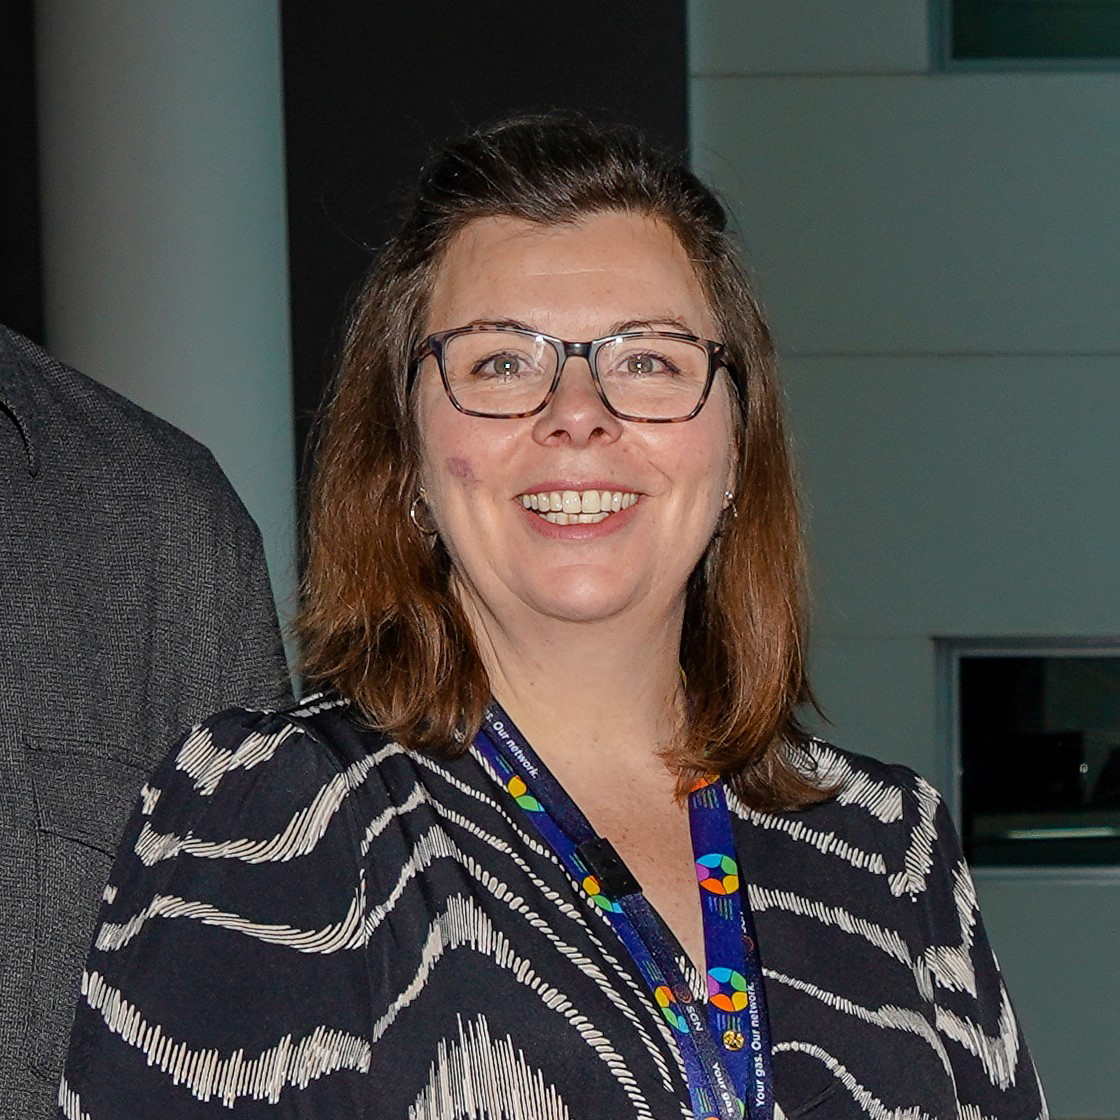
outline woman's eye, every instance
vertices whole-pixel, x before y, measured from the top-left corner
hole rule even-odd
[[[642,354],[636,354],[628,357],[626,364],[627,372],[637,375],[647,375],[653,373],[655,369],[655,363],[653,359],[650,355]]]
[[[649,352],[637,352],[622,357],[620,372],[627,376],[636,377],[670,376],[678,372],[675,365],[662,355]]]
[[[515,377],[523,373],[525,368],[523,360],[516,355],[508,354],[497,354],[479,362],[474,369],[474,376],[502,378],[510,378]]]

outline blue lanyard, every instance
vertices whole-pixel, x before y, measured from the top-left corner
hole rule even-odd
[[[701,898],[709,996],[703,1010],[695,1004],[660,920],[608,840],[597,835],[574,802],[554,778],[496,701],[492,701],[474,747],[590,900],[601,909],[631,955],[660,1012],[673,1031],[686,1073],[695,1120],[740,1120],[746,1111],[751,1120],[772,1120],[774,1109],[772,1059],[761,963],[753,920],[740,880],[732,830],[722,780],[701,783],[688,795],[689,822]]]

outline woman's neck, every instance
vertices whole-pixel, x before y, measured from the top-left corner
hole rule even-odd
[[[683,690],[679,674],[680,612],[653,619],[629,616],[591,622],[574,622],[534,618],[525,625],[508,625],[469,603],[465,604],[494,695],[545,762],[555,770],[585,769],[593,773],[607,768],[630,773],[665,768],[660,756],[680,732],[683,716]]]

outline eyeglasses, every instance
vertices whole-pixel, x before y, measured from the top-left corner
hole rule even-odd
[[[424,339],[411,370],[412,378],[424,357],[435,356],[445,391],[455,408],[468,415],[491,418],[520,418],[536,415],[546,407],[555,393],[568,357],[582,357],[589,363],[596,390],[605,407],[619,419],[653,423],[684,422],[696,416],[708,398],[716,371],[723,365],[724,344],[679,332],[627,332],[585,342],[571,342],[526,329],[475,325],[435,333]]]

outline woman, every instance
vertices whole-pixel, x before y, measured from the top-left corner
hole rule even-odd
[[[1036,1079],[983,933],[950,822],[935,792],[915,775],[808,740],[794,716],[807,697],[799,614],[800,540],[768,334],[727,240],[723,209],[688,170],[630,137],[557,117],[514,121],[455,143],[428,167],[400,231],[381,254],[359,299],[319,454],[302,625],[307,674],[327,691],[289,713],[227,712],[190,733],[150,783],[116,866],[85,978],[60,1102],[66,1117],[184,1116],[495,1118],[698,1117],[1037,1117],[1043,1110]]]

